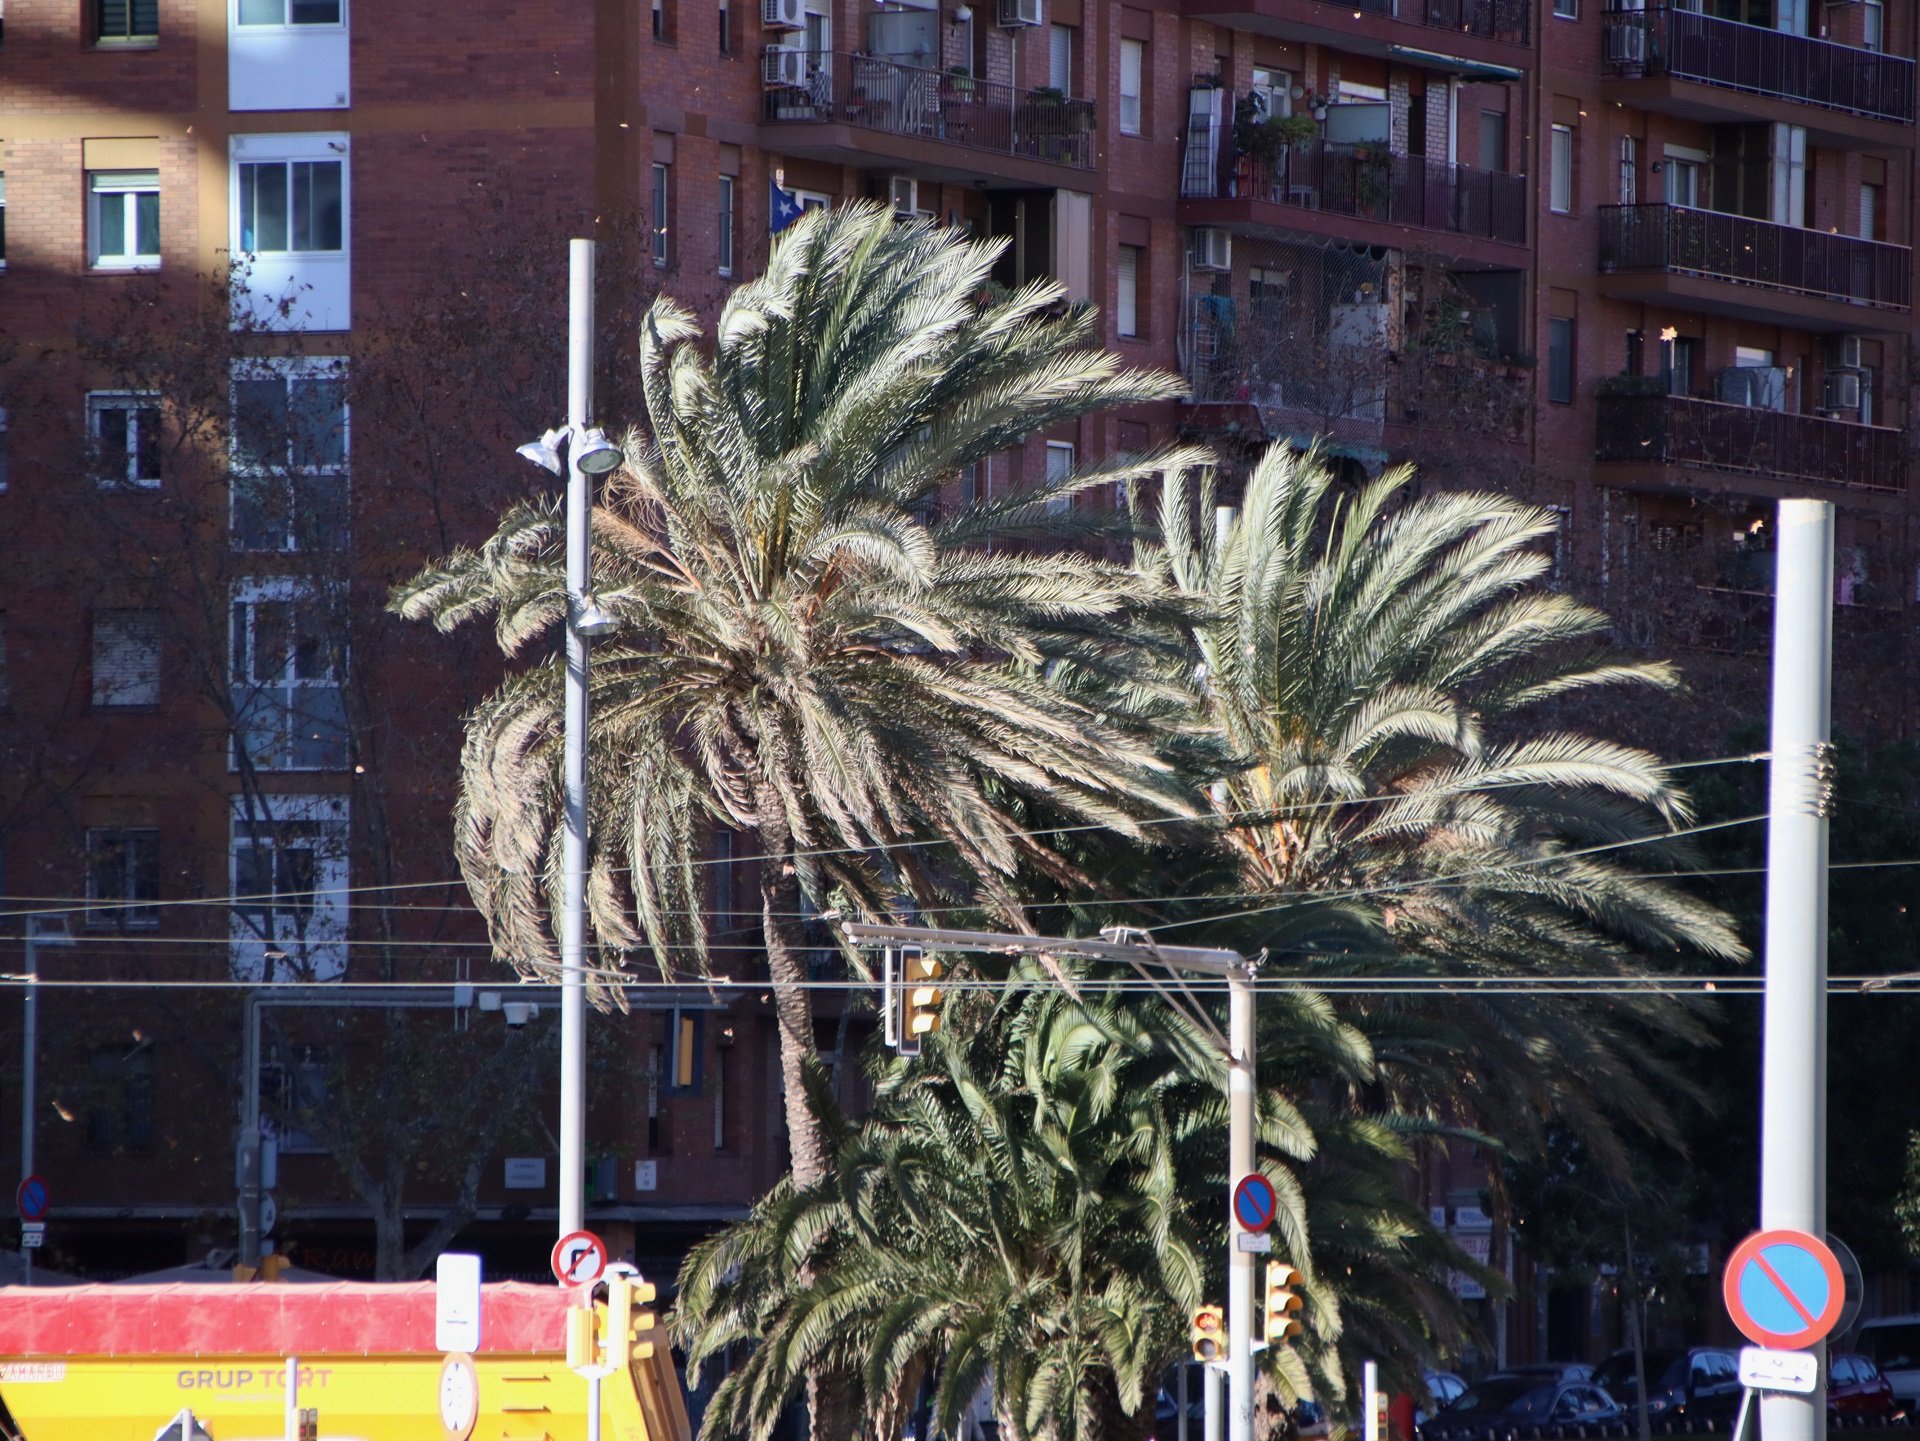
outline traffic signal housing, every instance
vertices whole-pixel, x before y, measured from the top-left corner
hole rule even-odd
[[[943,974],[942,962],[919,947],[907,946],[901,949],[899,1050],[902,1055],[919,1055],[924,1038],[939,1030],[943,992],[936,984]]]
[[[654,1355],[656,1315],[650,1308],[657,1295],[655,1287],[636,1276],[616,1274],[607,1279],[607,1361],[616,1375],[626,1372],[635,1360],[648,1360]]]
[[[1224,1308],[1214,1305],[1198,1307],[1193,1316],[1189,1327],[1193,1359],[1202,1362],[1223,1362],[1229,1358],[1228,1335]]]
[[[1266,1268],[1264,1338],[1270,1346],[1293,1340],[1301,1334],[1303,1328],[1298,1316],[1303,1304],[1301,1298],[1294,1289],[1301,1279],[1299,1271],[1285,1261],[1268,1261]]]

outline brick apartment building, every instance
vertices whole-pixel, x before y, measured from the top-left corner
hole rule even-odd
[[[1148,0],[681,0],[497,6],[451,41],[443,7],[346,0],[13,0],[0,25],[0,509],[15,545],[0,609],[5,661],[0,827],[10,935],[33,909],[63,910],[69,945],[36,949],[40,974],[122,986],[43,991],[37,1164],[55,1190],[54,1252],[82,1270],[143,1271],[232,1243],[233,1124],[247,981],[392,979],[504,989],[461,902],[446,834],[461,709],[486,689],[491,661],[376,617],[385,586],[449,544],[484,536],[516,476],[507,426],[438,482],[380,447],[353,383],[422,292],[482,260],[476,201],[490,191],[527,212],[637,218],[640,280],[706,309],[765,262],[772,185],[808,206],[865,196],[1009,241],[1001,283],[1048,274],[1103,309],[1107,342],[1127,359],[1184,373],[1188,402],[1036,438],[970,479],[985,491],[1180,430],[1215,441],[1230,462],[1272,439],[1323,432],[1357,469],[1410,456],[1440,482],[1497,483],[1562,510],[1565,570],[1676,644],[1742,649],[1771,586],[1767,504],[1782,494],[1818,493],[1840,505],[1839,600],[1905,629],[1916,545],[1908,496],[1915,46],[1911,6],[1798,0]],[[595,1223],[658,1270],[781,1170],[772,1029],[752,989],[638,994],[632,1017],[599,1023],[611,1058],[594,1089]],[[488,1158],[472,1242],[507,1270],[537,1271],[552,1216],[551,1143],[531,1121]],[[367,1212],[308,1137],[282,1135],[277,1233],[321,1269],[366,1270]],[[368,1030],[364,1009],[285,1009],[262,1041],[268,1100],[319,1084]],[[191,277],[219,279],[248,257],[231,342],[190,343]],[[1422,1185],[1464,1235],[1484,1235],[1475,1169],[1436,1162]],[[457,1009],[444,989],[427,1009],[455,1047],[500,1048],[506,1010]],[[198,369],[219,376],[207,429],[138,375]],[[733,914],[731,862],[714,866],[715,927],[751,964],[751,918]],[[166,361],[128,362],[127,304],[168,281],[133,329]],[[560,302],[558,243],[519,272]],[[329,641],[323,611],[342,593],[359,629]],[[861,1034],[827,1012],[821,1039],[849,1053]],[[1514,1320],[1515,1359],[1549,1328]],[[20,1070],[0,1066],[7,1135]]]

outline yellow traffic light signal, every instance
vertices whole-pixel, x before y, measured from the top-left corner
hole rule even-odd
[[[1266,1268],[1264,1340],[1271,1346],[1294,1339],[1303,1331],[1298,1315],[1302,1307],[1302,1299],[1293,1288],[1301,1279],[1297,1269],[1283,1261],[1268,1261]]]
[[[566,1363],[570,1369],[583,1374],[590,1374],[603,1363],[600,1354],[600,1325],[597,1310],[592,1305],[583,1306],[573,1305],[568,1308],[566,1315]]]
[[[626,1371],[634,1361],[650,1359],[654,1353],[655,1313],[649,1308],[656,1297],[656,1288],[635,1276],[617,1274],[609,1277],[607,1283],[607,1361],[616,1375]]]
[[[907,946],[901,950],[901,1021],[899,1029],[899,1050],[904,1055],[919,1055],[923,1039],[939,1029],[943,993],[936,984],[943,972],[941,962],[918,947]]]
[[[1228,1338],[1224,1308],[1208,1304],[1197,1309],[1191,1320],[1190,1335],[1193,1359],[1203,1362],[1225,1361],[1228,1357]]]

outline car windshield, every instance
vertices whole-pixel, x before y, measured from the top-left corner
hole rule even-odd
[[[1920,1366],[1920,1324],[1904,1323],[1895,1325],[1879,1326],[1868,1325],[1860,1331],[1858,1349],[1882,1369],[1912,1369]]]
[[[1531,1400],[1530,1394],[1541,1389],[1536,1379],[1516,1377],[1490,1377],[1467,1390],[1445,1409],[1452,1412],[1503,1412],[1518,1405],[1523,1398]]]
[[[1607,1358],[1595,1372],[1593,1379],[1601,1387],[1616,1397],[1630,1397],[1637,1394],[1635,1361],[1631,1351],[1617,1353]],[[1663,1376],[1679,1359],[1672,1352],[1645,1352],[1645,1371],[1652,1385],[1661,1386]]]

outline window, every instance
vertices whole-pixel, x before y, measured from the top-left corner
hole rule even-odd
[[[1862,47],[1870,51],[1881,51],[1884,47],[1884,8],[1881,0],[1865,0],[1863,7]]]
[[[160,410],[155,396],[138,393],[95,392],[87,397],[87,426],[94,475],[103,487],[155,488],[160,484],[161,438]]]
[[[1698,339],[1689,337],[1676,337],[1663,342],[1666,353],[1666,362],[1669,394],[1685,396],[1691,393]]]
[[[1574,398],[1574,358],[1575,324],[1572,318],[1553,317],[1548,320],[1548,399],[1553,402],[1571,404]]]
[[[704,1014],[676,1008],[669,1013],[669,1069],[667,1090],[669,1095],[699,1095],[702,1085],[704,1066]]]
[[[1637,205],[1637,142],[1634,136],[1622,136],[1619,145],[1618,203],[1624,206]]]
[[[5,226],[6,214],[6,179],[4,171],[0,171],[0,270],[4,270],[6,263],[6,230]]]
[[[1116,290],[1116,332],[1122,338],[1137,338],[1140,334],[1138,315],[1138,282],[1142,266],[1142,247],[1123,244],[1119,247]]]
[[[150,1150],[153,1143],[154,1068],[152,1047],[146,1041],[94,1047],[90,1059],[89,1095],[86,1110],[86,1134],[89,1150],[138,1154]]]
[[[1479,168],[1490,172],[1505,173],[1507,166],[1507,117],[1504,112],[1482,111],[1479,118],[1478,144]]]
[[[1556,213],[1570,213],[1573,202],[1573,171],[1574,151],[1572,126],[1556,124],[1551,127],[1550,180],[1549,203],[1550,210]]]
[[[1048,442],[1046,446],[1046,482],[1049,488],[1064,481],[1073,474],[1075,467],[1075,448],[1073,444],[1061,442]],[[1072,509],[1073,499],[1071,495],[1064,495],[1047,502],[1047,512],[1052,515],[1066,514]]]
[[[1283,118],[1291,116],[1293,77],[1292,72],[1266,67],[1255,67],[1252,71],[1248,95],[1256,113],[1269,118]]]
[[[670,41],[669,21],[666,6],[666,0],[651,0],[651,35],[654,40],[663,42]]]
[[[149,611],[106,610],[94,613],[92,629],[92,705],[97,708],[153,707],[159,703],[161,638],[159,614]]]
[[[1876,184],[1864,183],[1859,186],[1859,218],[1858,233],[1861,238],[1879,240],[1878,218],[1883,208],[1881,200],[1882,187]],[[4,479],[3,470],[0,470],[0,482]]]
[[[239,166],[239,233],[241,249],[250,253],[337,252],[344,247],[343,166],[338,160],[275,161],[245,163]]]
[[[300,360],[251,362],[236,370],[232,391],[231,464],[231,536],[238,551],[301,552],[337,550],[345,545],[348,519],[347,438],[344,361],[317,358]]]
[[[669,262],[670,166],[664,163],[654,163],[652,170],[652,262],[655,266],[664,268]]]
[[[237,0],[237,23],[242,27],[332,25],[342,24],[342,0]]]
[[[232,137],[230,244],[243,269],[235,293],[236,317],[272,329],[346,330],[350,328],[350,183],[347,134],[310,134]]]
[[[341,686],[345,651],[324,595],[313,585],[285,579],[239,582],[234,588],[230,620],[231,697],[234,714],[234,769],[327,771],[345,769],[349,758],[348,731]]]
[[[731,53],[731,13],[730,0],[718,0],[718,51],[723,54]]]
[[[734,266],[735,216],[734,177],[723,175],[718,178],[718,202],[716,220],[716,270],[720,276],[732,276]]]
[[[722,826],[715,826],[710,869],[710,906],[714,929],[719,932],[729,932],[751,922],[752,918],[740,915],[737,910],[735,863],[737,840],[734,832]]]
[[[1579,0],[1553,0],[1552,10],[1554,15],[1561,18],[1577,19],[1579,15]]]
[[[1119,107],[1119,126],[1122,134],[1140,135],[1142,131],[1142,106],[1145,45],[1141,40],[1122,39],[1120,43]]]
[[[96,0],[94,8],[94,40],[100,44],[144,43],[154,41],[158,35],[158,0]]]
[[[151,268],[160,263],[159,225],[160,209],[159,179],[156,171],[97,171],[88,173],[88,237],[89,265],[101,269]]]
[[[1075,45],[1075,27],[1061,24],[1049,25],[1048,84],[1065,95],[1073,94],[1073,64]]]
[[[88,911],[84,922],[89,929],[122,930],[157,928],[159,922],[158,899],[158,829],[147,828],[90,828],[86,833]]]
[[[1669,146],[1664,152],[1664,199],[1667,204],[1692,208],[1704,208],[1706,204],[1705,177],[1706,155],[1702,152],[1679,151]]]
[[[230,846],[230,961],[236,980],[336,980],[346,972],[347,885],[349,877],[347,801],[341,797],[254,794],[235,797]]]

